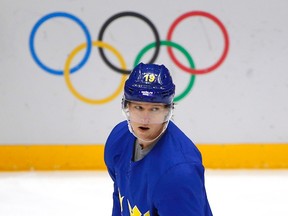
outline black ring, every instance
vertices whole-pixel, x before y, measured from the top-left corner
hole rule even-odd
[[[98,38],[99,41],[102,41],[104,32],[110,23],[111,23],[117,19],[126,16],[132,16],[140,19],[147,23],[148,25],[152,30],[156,40],[155,43],[156,43],[155,50],[155,51],[149,63],[153,63],[157,59],[160,49],[160,39],[159,34],[156,28],[152,22],[146,17],[138,13],[134,12],[123,12],[116,14],[109,18],[103,25],[100,30]],[[112,69],[122,74],[130,74],[131,72],[131,70],[124,70],[115,66],[111,63],[108,60],[104,53],[104,51],[102,47],[99,47],[99,51],[100,55],[106,64]]]

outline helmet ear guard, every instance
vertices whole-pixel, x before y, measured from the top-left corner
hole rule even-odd
[[[122,99],[121,103],[122,107],[122,109],[123,109],[127,108],[128,102],[125,98],[125,96],[123,96]]]

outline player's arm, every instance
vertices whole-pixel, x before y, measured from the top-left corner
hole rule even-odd
[[[112,216],[121,216],[121,209],[119,197],[118,187],[116,181],[114,172],[108,167],[108,172],[110,176],[113,181],[113,203]]]
[[[110,150],[113,149],[110,141],[108,143],[109,139],[108,137],[108,141],[106,142],[104,154],[104,160],[109,174],[113,182],[113,203],[112,216],[119,216],[121,215],[121,211],[118,193],[118,188],[116,178],[116,174],[114,169],[115,165],[115,160],[114,151]]]
[[[121,136],[125,136],[121,133],[123,127],[127,127],[127,125],[126,121],[115,126],[109,135],[105,144],[104,155],[104,160],[109,174],[113,182],[113,205],[112,216],[120,216],[121,214],[121,207],[119,198],[119,194],[118,190],[119,190],[117,183],[116,175],[115,166],[118,162],[122,149],[121,145],[118,145],[119,135],[122,134]]]

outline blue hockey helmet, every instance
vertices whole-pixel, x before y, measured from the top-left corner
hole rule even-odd
[[[164,65],[148,64],[140,63],[133,69],[128,79],[126,80],[124,88],[124,96],[125,100],[131,101],[135,101],[155,103],[172,104],[174,99],[175,91],[175,86],[169,71]]]

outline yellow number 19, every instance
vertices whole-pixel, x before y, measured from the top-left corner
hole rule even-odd
[[[153,82],[155,79],[155,75],[153,74],[145,74],[144,76],[145,82]]]

